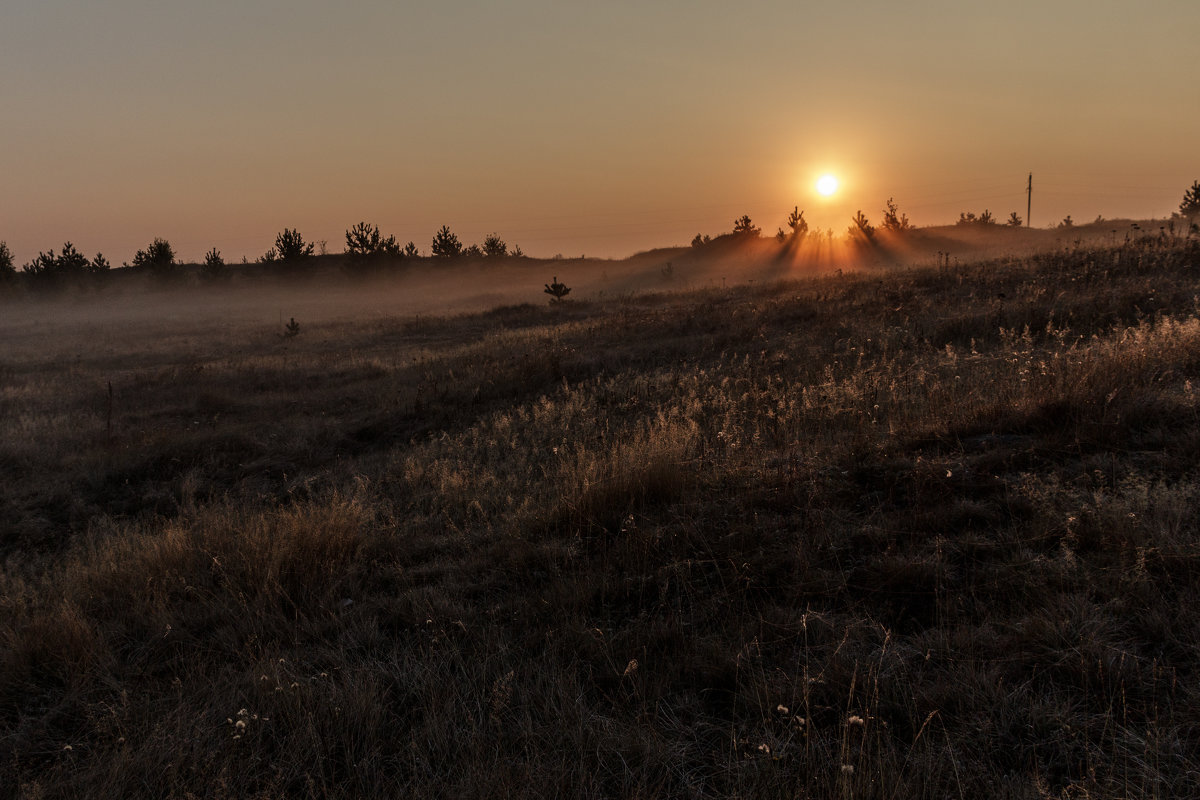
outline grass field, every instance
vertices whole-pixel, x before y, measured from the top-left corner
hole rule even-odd
[[[6,315],[0,325],[0,794],[18,797],[453,797],[1170,798],[1200,791],[1200,243],[1157,238],[935,268],[897,269],[521,305],[456,316],[299,317],[300,335],[284,338],[273,314],[134,315],[71,300]]]

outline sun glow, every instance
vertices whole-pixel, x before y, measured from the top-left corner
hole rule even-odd
[[[817,180],[816,187],[817,191],[822,195],[827,197],[832,195],[838,190],[838,181],[836,177],[832,175],[826,174],[821,177]]]

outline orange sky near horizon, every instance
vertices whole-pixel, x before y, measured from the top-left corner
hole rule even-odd
[[[20,265],[68,240],[89,256],[100,250],[116,265],[160,235],[188,262],[217,246],[230,262],[261,255],[285,226],[340,252],[346,228],[363,219],[425,251],[443,223],[471,243],[494,231],[532,255],[620,256],[727,231],[742,213],[772,234],[798,205],[814,227],[842,232],[858,208],[875,221],[890,196],[917,225],[948,224],[964,211],[1025,214],[1025,175],[1034,173],[1033,224],[1168,215],[1200,172],[1200,88],[1193,59],[1200,7],[1194,0],[1011,2],[986,7],[958,2],[785,3],[780,0],[575,3],[550,0],[320,3],[315,0],[211,0],[203,4],[141,0],[11,0],[0,24],[0,99],[5,145],[0,151],[0,234]],[[818,196],[814,181],[828,171],[842,182],[830,199]]]

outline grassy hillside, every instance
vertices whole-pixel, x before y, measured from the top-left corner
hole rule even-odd
[[[861,798],[1189,796],[1200,783],[1200,466],[1200,245],[1149,240],[942,268],[850,275],[500,309],[467,316],[304,321],[298,337],[280,337],[277,326],[213,313],[169,319],[83,313],[0,323],[0,788],[19,797],[707,796]]]

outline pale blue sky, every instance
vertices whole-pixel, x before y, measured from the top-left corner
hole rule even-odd
[[[216,245],[231,259],[261,254],[285,225],[340,251],[344,229],[363,219],[423,248],[442,223],[474,242],[493,230],[532,253],[616,256],[726,230],[742,212],[772,232],[798,204],[814,224],[842,230],[858,207],[874,218],[891,195],[918,225],[951,222],[963,210],[1024,213],[1024,176],[1035,172],[1034,225],[1048,225],[1062,218],[1166,215],[1200,171],[1200,89],[1195,63],[1200,7],[1195,0],[1015,2],[985,6],[960,2],[684,2],[328,3],[263,0],[188,2],[8,0],[0,12],[1,234],[22,262],[69,239],[88,254],[101,250],[118,264],[155,236],[165,236],[190,260]],[[823,169],[840,174],[844,190],[830,202],[816,199],[810,184]]]

